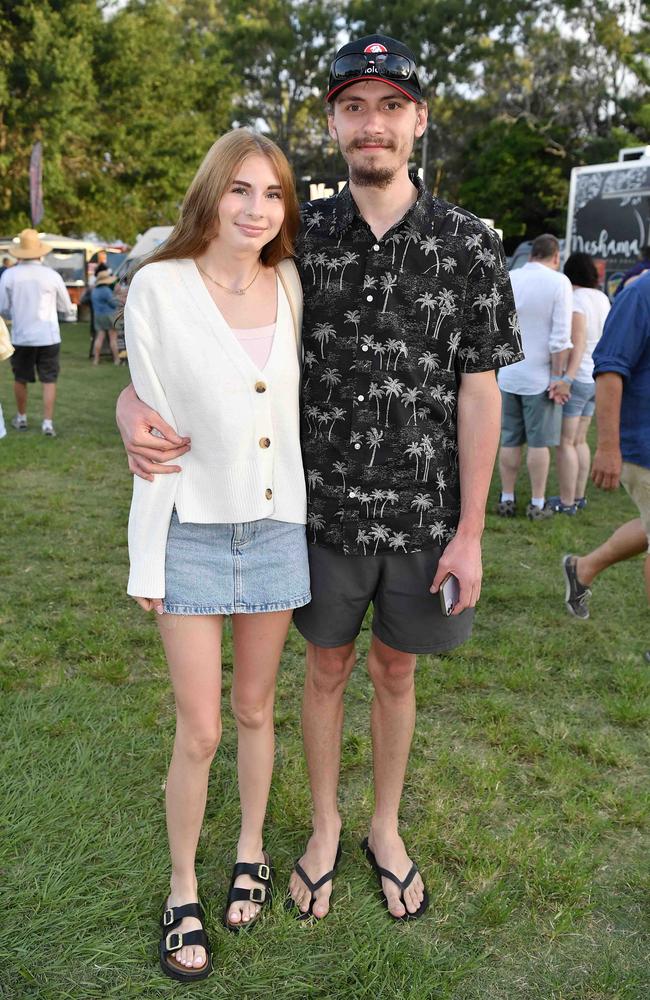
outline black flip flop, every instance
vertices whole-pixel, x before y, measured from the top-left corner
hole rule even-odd
[[[206,979],[213,970],[211,948],[206,934],[203,928],[184,933],[177,932],[175,929],[185,917],[196,917],[203,925],[205,921],[203,909],[199,903],[189,903],[178,907],[166,907],[163,911],[161,922],[163,933],[159,946],[160,965],[164,974],[173,979],[182,982],[191,982]],[[199,969],[188,969],[176,962],[173,954],[185,946],[198,946],[203,946],[206,952],[206,962]]]
[[[297,909],[297,919],[301,920],[305,920],[313,916],[313,906],[316,901],[315,896],[316,891],[322,887],[325,883],[333,879],[340,861],[342,851],[340,839],[339,841],[334,864],[332,869],[319,878],[316,882],[312,882],[300,864],[298,860],[294,863],[293,869],[310,891],[311,897],[308,910],[305,912],[300,911],[293,898],[289,896],[285,903],[285,909],[290,910]]]
[[[429,897],[425,886],[423,899],[417,911],[410,913],[406,908],[404,897],[404,892],[420,869],[414,863],[404,879],[400,880],[394,873],[378,865],[376,858],[369,846],[367,837],[361,842],[361,848],[364,852],[368,861],[377,875],[381,897],[384,905],[394,920],[403,922],[421,917],[429,907]],[[389,911],[388,900],[383,889],[382,878],[387,878],[396,884],[400,890],[400,899],[406,910],[405,914],[400,917],[394,915]]]
[[[234,866],[223,919],[224,926],[230,931],[235,933],[248,928],[258,921],[262,913],[262,906],[272,898],[272,886],[273,872],[269,855],[263,850],[264,863],[254,863],[238,862]],[[227,919],[231,903],[239,901],[243,902],[248,901],[255,903],[261,907],[257,915],[247,922],[232,923]],[[234,887],[235,880],[244,873],[260,884],[251,889],[238,888]]]

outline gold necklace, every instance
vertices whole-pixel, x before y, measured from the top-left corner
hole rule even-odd
[[[244,287],[234,289],[222,284],[209,274],[199,265],[197,260],[197,267],[202,274],[220,288],[232,294],[239,295],[243,295],[252,285],[255,281],[261,269],[261,262],[258,263],[258,267],[251,281]]]

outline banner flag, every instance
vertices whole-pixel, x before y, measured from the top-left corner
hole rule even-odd
[[[34,145],[31,152],[29,173],[30,179],[30,196],[31,218],[33,227],[37,228],[44,215],[42,176],[42,167],[43,155],[41,142],[37,141]]]

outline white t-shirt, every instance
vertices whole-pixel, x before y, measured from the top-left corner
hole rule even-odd
[[[507,392],[523,395],[534,395],[544,392],[550,384],[551,355],[571,347],[572,285],[567,277],[544,264],[532,261],[509,273],[522,335],[522,347],[525,356],[524,360],[499,370],[498,385]]]
[[[584,315],[586,328],[586,346],[580,365],[575,376],[576,381],[587,383],[593,383],[593,362],[592,357],[593,351],[602,334],[604,324],[610,309],[610,303],[606,295],[598,289],[575,287],[573,293],[573,312]]]
[[[14,346],[48,346],[61,342],[57,311],[69,316],[72,311],[72,305],[65,285],[59,273],[37,260],[25,260],[5,271],[0,280],[0,312],[12,321],[12,342]]]

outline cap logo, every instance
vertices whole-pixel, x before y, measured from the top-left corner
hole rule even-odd
[[[375,53],[387,53],[388,49],[381,43],[376,42],[372,43],[365,47],[364,54]]]

